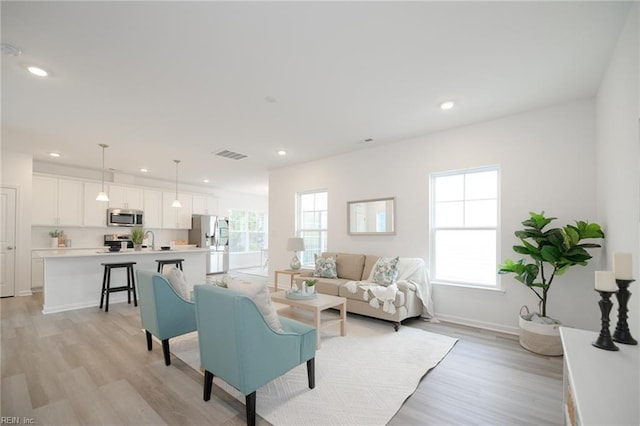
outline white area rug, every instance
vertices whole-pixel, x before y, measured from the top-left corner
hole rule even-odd
[[[424,331],[411,327],[401,326],[398,332],[394,332],[391,324],[369,320],[365,318],[349,316],[347,322],[347,337],[340,337],[337,325],[322,332],[322,348],[316,352],[315,370],[316,378],[315,390],[309,389],[306,372],[306,362],[258,390],[256,410],[259,415],[274,425],[384,425],[391,419],[405,401],[415,390],[421,378],[441,361],[456,343],[457,339]],[[171,340],[171,352],[196,370],[200,371],[197,333],[192,333]],[[244,404],[246,397],[216,377],[214,382]]]

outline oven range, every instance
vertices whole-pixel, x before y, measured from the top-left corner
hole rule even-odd
[[[131,240],[130,234],[105,234],[104,237],[104,245],[109,247],[114,246],[122,247],[122,242],[126,242],[128,248],[134,248],[133,243]]]

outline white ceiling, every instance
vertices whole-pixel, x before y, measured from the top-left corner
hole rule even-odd
[[[204,177],[211,179],[209,186],[266,195],[269,169],[343,153],[570,100],[594,96],[631,3],[618,2],[210,2],[1,2],[2,40],[23,50],[21,57],[2,55],[2,146],[31,153],[36,161],[54,161],[46,154],[56,150],[63,155],[55,162],[95,169],[101,169],[101,142],[111,146],[106,152],[106,166],[137,176],[141,167],[149,168],[148,177],[174,180],[174,159],[181,159],[180,182],[201,185]],[[225,148],[248,155],[244,160],[235,161],[216,157],[210,153]],[[24,70],[31,63],[50,71],[50,78],[37,78]],[[451,99],[457,102],[455,109],[445,112],[437,108],[440,102]],[[278,149],[287,150],[286,158],[276,155]]]

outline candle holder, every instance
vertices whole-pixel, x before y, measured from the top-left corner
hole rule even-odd
[[[636,345],[639,343],[632,336],[629,329],[627,321],[628,315],[627,316],[628,310],[627,306],[631,293],[628,289],[629,284],[636,280],[630,280],[616,279],[619,290],[616,294],[616,297],[618,301],[618,319],[613,338],[615,342],[632,345]]]
[[[598,302],[601,312],[601,328],[600,333],[596,341],[592,342],[592,345],[598,348],[611,351],[618,351],[619,349],[614,343],[611,337],[609,326],[610,322],[609,315],[613,304],[610,299],[613,292],[596,290],[600,295],[602,299]]]

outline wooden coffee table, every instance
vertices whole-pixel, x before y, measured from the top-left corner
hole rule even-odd
[[[301,309],[312,312],[313,316],[313,325],[317,331],[317,349],[321,348],[320,331],[321,326],[325,327],[336,322],[340,324],[340,336],[346,336],[346,298],[336,296],[321,294],[317,294],[317,298],[300,300],[296,299],[287,299],[285,291],[278,291],[271,294],[272,300],[277,303],[285,304],[292,307]],[[339,308],[341,316],[337,319],[321,321],[321,312],[330,308]]]

